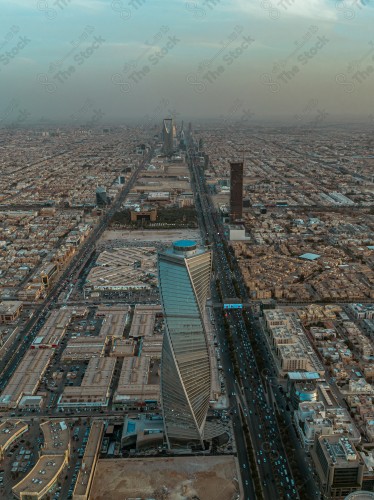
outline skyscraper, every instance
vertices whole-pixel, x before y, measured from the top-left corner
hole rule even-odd
[[[167,118],[163,120],[162,138],[163,140],[163,153],[166,155],[170,155],[173,153],[174,145],[174,134],[175,128],[173,124],[173,119],[171,118]]]
[[[99,186],[98,186],[96,190],[96,204],[99,206],[103,206],[107,205],[109,201],[105,187]]]
[[[230,162],[230,211],[231,221],[234,222],[237,220],[242,218],[243,192],[243,162]]]
[[[158,259],[158,271],[160,291],[165,323],[165,329],[162,352],[161,371],[161,398],[166,438],[169,448],[182,447],[189,443],[203,444],[204,428],[211,391],[211,375],[209,354],[203,318],[203,312],[209,291],[212,261],[211,252],[197,246],[196,242],[188,240],[181,240],[174,243],[172,248],[160,253]]]

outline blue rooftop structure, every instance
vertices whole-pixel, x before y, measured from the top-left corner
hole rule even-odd
[[[197,245],[196,241],[190,240],[178,240],[173,243],[173,247],[174,251],[180,253],[193,251],[197,249]]]
[[[313,261],[314,260],[318,259],[320,256],[321,255],[310,253],[306,253],[300,256],[299,257],[304,259]]]
[[[288,376],[290,380],[316,380],[321,378],[318,372],[288,372]]]
[[[186,248],[194,246],[196,246],[196,242],[192,240],[179,240],[175,242],[174,241],[173,246],[182,248]]]

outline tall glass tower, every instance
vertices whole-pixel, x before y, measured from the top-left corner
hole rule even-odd
[[[160,291],[165,323],[165,329],[162,352],[161,369],[161,398],[166,438],[169,448],[183,447],[188,443],[203,444],[204,427],[211,393],[211,376],[209,352],[203,318],[203,313],[209,291],[212,262],[212,252],[198,247],[195,241],[181,240],[174,243],[172,248],[158,254],[158,271]]]
[[[165,118],[163,121],[162,137],[163,139],[163,150],[164,154],[169,155],[173,154],[174,146],[175,128],[173,124],[173,119],[171,118]]]

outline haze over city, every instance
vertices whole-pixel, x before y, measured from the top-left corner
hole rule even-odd
[[[220,119],[234,115],[233,109],[237,102],[251,124],[274,120],[291,125],[297,124],[296,118],[311,101],[317,103],[325,124],[343,121],[372,123],[373,53],[372,29],[374,18],[373,2],[368,0],[287,0],[271,1],[249,0],[159,1],[135,0],[58,0],[52,1],[2,0],[0,58],[1,124],[15,121],[16,111],[8,111],[11,104],[24,111],[22,125],[37,124],[44,120],[71,122],[72,115],[89,97],[103,122],[142,122],[146,116],[158,120],[167,113],[187,119]]]

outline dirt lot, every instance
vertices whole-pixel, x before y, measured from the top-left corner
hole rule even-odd
[[[229,196],[229,192],[225,193],[220,193],[212,196],[212,200],[214,204],[215,207],[219,207],[220,205],[225,204],[229,205],[229,201],[230,197]]]
[[[100,242],[114,240],[132,241],[130,242],[138,241],[139,243],[143,241],[157,241],[161,242],[163,241],[167,242],[174,241],[181,239],[190,239],[200,241],[200,233],[198,230],[190,229],[182,229],[178,230],[136,230],[109,230],[105,231],[100,239]]]
[[[90,500],[107,500],[111,499],[122,500],[129,498],[153,498],[157,500],[185,500],[195,498],[202,500],[231,500],[238,491],[237,472],[235,456],[216,456],[214,457],[179,457],[161,458],[98,460],[90,496]]]

